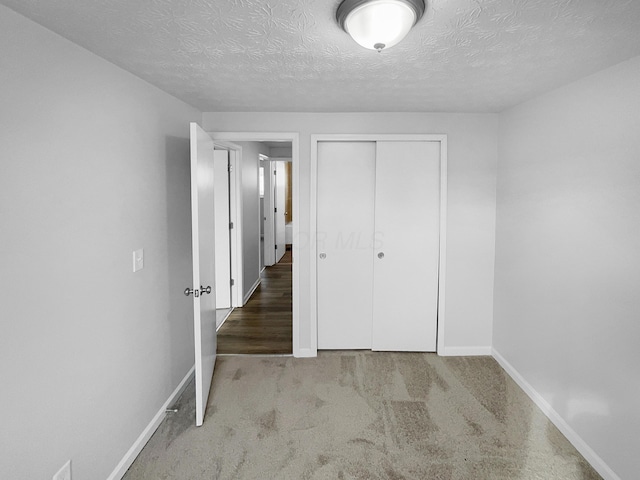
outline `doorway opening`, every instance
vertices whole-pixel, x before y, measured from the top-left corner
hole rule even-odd
[[[231,147],[214,143],[214,181],[215,235],[216,317],[216,330],[219,330],[232,311],[234,306],[238,306],[237,297],[234,263],[233,259],[238,249],[237,240],[234,230],[237,220],[236,216],[235,175],[234,167],[237,162],[238,150]]]
[[[291,149],[290,142],[265,142],[264,145],[273,153],[269,155],[260,155],[260,167],[262,172],[261,209],[263,213],[261,228],[263,232],[262,241],[262,251],[263,267],[271,266],[280,262],[287,251],[291,252],[293,244],[293,233],[292,176],[292,162],[290,153]]]
[[[227,315],[225,322],[218,331],[218,354],[234,354],[295,355],[296,343],[296,296],[297,292],[296,283],[297,267],[295,263],[297,229],[297,167],[296,162],[298,155],[297,134],[214,134],[214,139],[234,142],[241,150],[239,169],[241,176],[240,186],[242,209],[242,239],[243,283],[240,287],[243,302]]]

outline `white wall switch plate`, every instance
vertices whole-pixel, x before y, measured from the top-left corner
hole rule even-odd
[[[53,476],[52,480],[72,480],[71,475],[71,460],[70,460],[65,463],[65,465]]]
[[[133,271],[134,273],[144,268],[144,253],[143,249],[138,249],[133,252]]]

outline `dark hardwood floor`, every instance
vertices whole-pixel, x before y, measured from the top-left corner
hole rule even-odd
[[[280,262],[273,266],[264,268],[261,283],[245,306],[241,308],[236,308],[218,331],[218,354],[292,354],[292,273],[291,252],[287,251]]]

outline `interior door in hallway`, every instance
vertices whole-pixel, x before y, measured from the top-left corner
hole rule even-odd
[[[378,141],[376,155],[375,220],[376,242],[374,254],[373,311],[372,349],[398,351],[436,351],[439,246],[440,168],[440,143],[419,141]]]
[[[275,264],[280,261],[286,250],[285,222],[286,206],[286,173],[285,162],[281,161],[271,162],[276,173],[275,180],[275,213],[274,217],[275,227],[275,255],[276,253]]]
[[[192,247],[193,275],[193,285],[184,292],[193,296],[194,316],[196,413],[196,425],[201,426],[203,422],[216,359],[216,349],[217,345],[216,328],[215,273],[214,164],[214,143],[210,136],[196,123],[190,123],[191,170]]]
[[[373,301],[372,297],[375,164],[375,142],[319,142],[318,146],[317,237],[317,247],[318,349],[371,349],[371,338]]]
[[[215,216],[215,247],[216,309],[227,309],[231,307],[231,246],[229,229],[230,225],[229,190],[229,150],[214,150],[214,182]]]
[[[264,168],[264,213],[263,220],[264,236],[263,238],[264,242],[263,246],[264,262],[265,266],[270,266],[275,264],[275,258],[276,254],[275,249],[275,221],[274,212],[276,204],[275,195],[275,185],[276,175],[274,175],[275,162],[269,160],[265,158],[261,160],[261,164]]]

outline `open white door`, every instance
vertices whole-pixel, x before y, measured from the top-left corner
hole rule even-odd
[[[286,219],[285,215],[286,205],[286,169],[284,160],[273,162],[276,175],[275,198],[274,223],[275,223],[275,263],[278,263],[284,255],[286,250],[286,242],[285,227]]]
[[[216,309],[227,309],[231,307],[231,255],[230,232],[229,183],[229,150],[215,150],[214,154],[215,202],[215,238],[216,302]]]
[[[266,160],[262,162],[265,169],[264,178],[265,185],[264,190],[264,266],[271,266],[276,263],[275,256],[275,241],[276,237],[275,228],[275,212],[276,204],[275,187],[276,183],[275,166],[275,162]]]
[[[215,276],[214,169],[214,144],[210,136],[195,123],[190,123],[191,164],[192,252],[193,258],[193,287],[184,293],[193,295],[194,316],[196,409],[196,426],[202,426],[215,364],[217,343],[216,330],[216,308],[214,288]]]

